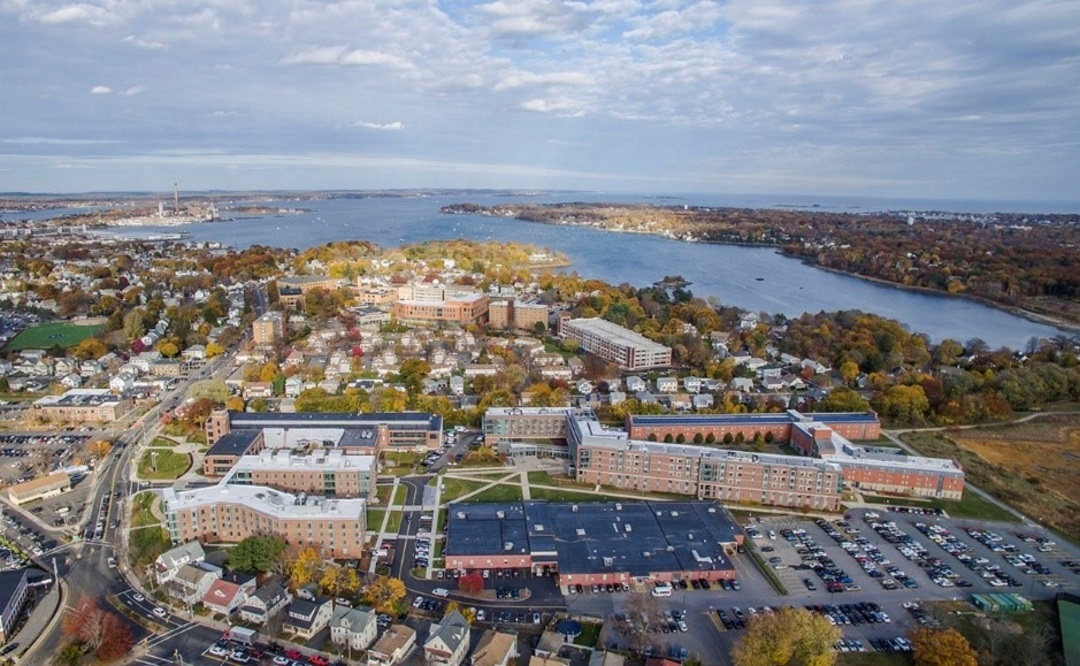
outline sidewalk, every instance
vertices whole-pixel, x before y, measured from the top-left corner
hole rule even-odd
[[[25,651],[29,648],[33,648],[39,636],[43,635],[56,618],[61,615],[63,610],[60,605],[62,600],[61,585],[60,581],[55,581],[48,592],[38,603],[22,628],[14,637],[13,642],[18,644]],[[14,655],[18,659],[22,652]]]

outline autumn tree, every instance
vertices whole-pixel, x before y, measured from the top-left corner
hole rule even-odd
[[[106,440],[94,440],[88,447],[88,454],[92,457],[98,460],[102,459],[108,454],[112,447],[112,444]]]
[[[631,646],[637,650],[641,650],[648,642],[650,632],[656,631],[660,624],[666,621],[664,615],[664,605],[659,599],[646,592],[633,591],[627,596],[624,606],[626,617],[626,630]]]
[[[63,616],[63,628],[65,634],[82,644],[85,650],[95,652],[100,660],[107,663],[116,660],[129,652],[133,641],[131,631],[123,620],[116,614],[102,609],[97,600],[85,596],[77,598],[71,610]]]
[[[323,562],[319,555],[313,547],[305,547],[291,563],[289,572],[290,578],[290,585],[295,590],[315,580],[321,567]]]
[[[207,359],[212,359],[225,353],[225,348],[221,345],[215,342],[209,342],[205,348],[205,355]]]
[[[92,337],[81,341],[69,352],[72,357],[80,360],[97,359],[105,355],[108,351],[105,345],[101,340]]]
[[[104,615],[102,622],[105,639],[95,652],[100,662],[110,663],[128,655],[134,643],[131,630],[117,614],[109,612]]]
[[[359,575],[353,567],[330,565],[324,570],[319,583],[323,591],[333,596],[351,596],[356,594],[360,586],[360,580]]]
[[[832,666],[837,658],[832,646],[841,637],[841,631],[827,621],[825,617],[800,608],[785,607],[774,613],[756,615],[750,619],[746,632],[732,650],[731,656],[735,666],[785,666],[789,664],[798,664],[802,666]]]
[[[394,606],[406,596],[406,588],[404,582],[397,578],[378,576],[370,583],[364,591],[363,600],[365,604],[370,606],[380,613],[396,613]]]
[[[484,581],[481,575],[477,573],[470,573],[459,578],[458,583],[458,588],[465,593],[473,595],[477,594],[484,588]]]
[[[245,408],[245,403],[243,398],[237,394],[228,398],[225,403],[226,408],[232,411],[242,412]]]
[[[954,629],[931,629],[927,627],[917,627],[908,634],[914,648],[914,657],[916,666],[978,666],[977,654],[965,637]]]

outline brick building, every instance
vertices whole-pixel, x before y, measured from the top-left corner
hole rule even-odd
[[[62,394],[46,396],[34,401],[26,414],[32,418],[55,422],[71,423],[113,422],[121,418],[133,409],[134,403],[131,399],[118,396],[105,389],[72,389]]]
[[[490,329],[505,330],[531,331],[537,323],[542,323],[546,328],[548,324],[549,309],[545,304],[525,302],[517,299],[494,300],[489,304],[488,317],[488,324]]]
[[[177,544],[195,540],[205,543],[236,543],[252,535],[273,535],[281,538],[289,545],[312,547],[324,557],[337,559],[360,558],[365,536],[367,502],[363,499],[333,499],[280,492],[267,487],[219,484],[209,487],[177,492],[170,488],[164,490],[166,524],[172,543]]]
[[[252,333],[254,345],[278,348],[284,343],[285,335],[286,313],[277,311],[268,311],[252,322]]]
[[[669,366],[672,361],[672,349],[604,319],[594,318],[574,319],[562,318],[559,323],[559,335],[566,339],[576,340],[584,350],[628,370]]]
[[[307,455],[295,455],[290,450],[263,451],[259,454],[242,456],[223,478],[222,484],[256,486],[263,486],[287,492],[341,498],[375,498],[376,462],[375,456],[345,455],[343,451],[319,449]]]

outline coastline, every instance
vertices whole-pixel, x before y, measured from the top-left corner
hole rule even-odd
[[[1038,324],[1049,326],[1080,335],[1080,323],[1002,303],[967,293],[953,293],[915,285],[906,285],[874,277],[822,266],[807,258],[786,253],[780,245],[762,243],[738,243],[692,237],[688,239],[679,237],[675,233],[622,228],[618,229],[606,228],[602,225],[582,224],[563,221],[555,222],[547,222],[513,217],[516,221],[534,224],[542,224],[552,226],[570,226],[590,228],[607,233],[627,233],[647,235],[685,243],[696,243],[758,248],[767,247],[774,248],[777,253],[785,257],[798,260],[804,264],[817,269],[870,282],[882,286],[924,294],[965,299]]]

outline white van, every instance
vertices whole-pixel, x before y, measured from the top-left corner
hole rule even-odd
[[[655,597],[670,597],[673,589],[670,583],[662,582],[656,584],[651,594]]]

